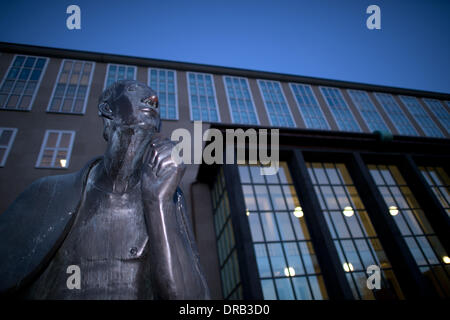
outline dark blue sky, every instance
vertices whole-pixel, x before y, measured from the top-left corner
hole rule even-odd
[[[202,0],[116,1],[112,0],[28,1],[15,0],[0,2],[0,41],[164,59],[276,72],[450,93],[450,1],[424,0],[419,1],[411,0],[367,1],[363,0],[319,0],[299,1],[276,0],[206,1]],[[66,27],[66,7],[72,3],[81,7],[81,30],[69,31]],[[366,7],[376,3],[381,9],[381,30],[367,30],[366,25]]]

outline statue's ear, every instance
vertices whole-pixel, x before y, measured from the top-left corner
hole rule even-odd
[[[112,113],[113,113],[111,108],[110,108],[109,104],[105,102],[101,102],[98,106],[99,111],[99,115],[109,119],[112,119]]]
[[[103,132],[103,136],[106,142],[107,141],[109,140],[109,132],[111,124],[110,125],[110,120],[106,118],[103,118],[103,127],[104,125]]]

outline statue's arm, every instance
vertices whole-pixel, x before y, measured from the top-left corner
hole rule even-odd
[[[209,299],[209,292],[200,265],[197,251],[191,230],[182,193],[177,187],[185,170],[185,166],[176,164],[170,157],[173,144],[162,141],[153,145],[153,151],[142,181],[143,201],[149,239],[149,247],[153,290],[157,299]]]
[[[155,296],[161,299],[209,299],[209,294],[205,279],[202,272],[197,251],[185,210],[183,197],[178,190],[175,195],[176,201],[163,201],[158,203],[152,202],[144,202],[144,207],[148,217],[147,224],[149,236],[151,269],[152,271],[152,280]]]

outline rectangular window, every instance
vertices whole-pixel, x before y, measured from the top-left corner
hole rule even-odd
[[[330,128],[328,123],[312,90],[311,86],[309,85],[293,83],[290,83],[290,87],[293,94],[296,100],[297,105],[302,116],[305,122],[307,128],[329,130]]]
[[[221,168],[216,178],[211,191],[212,196],[214,224],[216,236],[216,240],[218,252],[220,271],[222,283],[222,291],[224,299],[228,299],[232,300],[243,299],[242,287],[238,262],[236,245],[231,218],[229,200],[224,178],[223,168]]]
[[[391,165],[390,166],[370,164],[368,167],[377,187],[384,199],[390,213],[418,266],[423,274],[435,288],[441,297],[450,297],[450,287],[448,263],[449,258],[443,247],[438,239],[425,214],[400,172],[397,166]]]
[[[39,155],[36,163],[36,167],[41,168],[68,168],[70,160],[72,149],[73,144],[75,136],[75,131],[53,130],[46,130],[45,136],[43,141]]]
[[[49,59],[42,57],[18,55],[15,55],[14,59],[7,72],[2,82],[0,93],[0,109],[23,110],[31,110],[32,105],[34,100],[41,80]]]
[[[152,68],[148,68],[148,85],[157,93],[159,104],[160,111],[160,115],[161,119],[165,119],[178,120],[178,112],[176,71],[172,70]]]
[[[134,66],[126,65],[112,64],[108,64],[107,71],[107,73],[105,79],[104,90],[108,87],[113,83],[119,80],[136,80],[136,73],[137,68]]]
[[[69,60],[63,59],[58,76],[49,105],[47,109],[48,112],[68,113],[79,114],[84,114],[88,98],[90,86],[94,70],[95,64],[94,62],[83,61],[79,60]]]
[[[343,131],[361,132],[361,129],[349,107],[344,98],[342,94],[338,88],[328,87],[320,87],[321,92],[331,111],[333,115],[340,130]]]
[[[0,127],[0,167],[4,167],[6,163],[7,158],[14,142],[17,133],[17,129],[15,128],[4,128]]]
[[[211,74],[187,72],[188,84],[189,98],[191,110],[191,120],[195,121],[199,120],[211,122],[220,122],[220,117],[218,111],[216,96],[213,77]]]
[[[292,115],[283,92],[281,86],[280,82],[276,81],[262,80],[257,80],[267,113],[268,113],[271,125],[278,127],[295,127],[295,123]]]
[[[247,214],[264,299],[269,300],[277,299],[284,300],[320,300],[328,298],[322,275],[304,218],[304,213],[301,206],[286,162],[280,162],[280,167],[278,173],[274,175],[260,175],[261,166],[239,166],[240,179],[245,200]]]
[[[442,106],[441,101],[434,99],[423,99],[423,100],[445,128],[448,134],[449,132],[450,134],[450,114],[443,104]]]
[[[224,80],[227,96],[233,123],[246,124],[253,124],[257,125],[259,122],[255,109],[253,98],[251,93],[247,79],[238,77],[224,76],[223,78]]]
[[[443,167],[421,166],[419,168],[422,174],[426,180],[429,186],[443,207],[446,211],[448,216],[450,217],[450,181],[449,177]]]
[[[374,94],[380,104],[392,122],[395,126],[400,135],[413,136],[418,136],[418,133],[395,100],[391,94],[381,93],[376,92]]]
[[[384,121],[373,103],[367,93],[367,92],[359,90],[347,90],[350,96],[365,122],[370,130],[371,131],[379,131],[390,132]]]
[[[347,280],[352,290],[355,299],[371,299],[404,298],[391,266],[387,258],[363,203],[345,165],[341,163],[330,163],[312,162],[307,164],[307,169],[311,179],[330,233],[338,252],[342,267],[346,274]],[[371,265],[380,266],[382,279],[381,289],[373,291],[367,288],[367,268]]]
[[[410,96],[399,96],[401,100],[405,105],[414,118],[419,124],[427,136],[432,137],[444,138],[444,136],[437,126],[430,117],[419,102],[417,98]]]

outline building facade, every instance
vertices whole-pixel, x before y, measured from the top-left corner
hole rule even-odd
[[[194,121],[203,121],[203,129],[214,128],[225,133],[227,129],[279,129],[280,153],[280,169],[276,175],[262,175],[259,164],[189,164],[181,185],[185,194],[201,260],[214,299],[296,299],[301,300],[446,298],[450,297],[449,217],[450,95],[445,94],[222,67],[4,43],[0,43],[0,212],[4,211],[25,188],[37,178],[77,171],[89,160],[103,153],[106,145],[102,137],[102,123],[98,116],[97,101],[104,88],[118,79],[135,79],[148,84],[158,93],[162,122],[162,133],[169,138],[175,129],[185,128],[194,135]],[[366,283],[372,274],[379,275],[380,287],[375,289]]]

